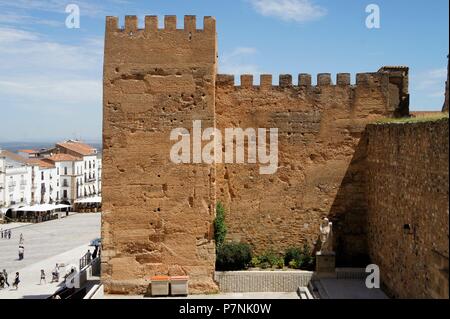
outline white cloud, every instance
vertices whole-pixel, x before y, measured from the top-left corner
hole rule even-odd
[[[27,25],[44,25],[48,26],[57,27],[64,25],[63,21],[59,21],[43,19],[37,18],[29,15],[25,15],[13,13],[0,13],[0,23],[4,24]]]
[[[327,14],[327,10],[323,7],[315,4],[310,0],[249,0],[258,13],[264,16],[276,17],[285,21],[306,22],[316,20],[321,18]]]
[[[445,84],[447,77],[447,68],[439,68],[420,73],[415,75],[411,77],[411,84],[412,88],[418,91],[425,93],[429,97],[440,97],[444,96]]]
[[[29,10],[35,10],[58,13],[65,14],[65,9],[68,4],[77,4],[80,8],[80,14],[92,17],[96,17],[98,16],[105,15],[105,10],[103,7],[90,3],[86,0],[66,1],[68,0],[13,0],[15,1],[7,0],[0,0],[0,7],[4,7],[16,9]]]
[[[225,52],[220,58],[219,63],[219,73],[239,75],[244,74],[257,74],[261,73],[259,67],[251,59],[257,54],[257,50],[255,48],[245,47],[236,47],[233,51],[229,52]]]
[[[0,137],[14,139],[21,138],[21,132],[7,129],[8,125],[15,127],[27,123],[27,130],[34,131],[36,135],[45,136],[70,134],[74,132],[99,139],[101,132],[101,124],[102,92],[102,60],[103,44],[99,38],[93,37],[86,38],[75,44],[65,43],[49,40],[42,34],[11,27],[0,27],[0,43],[7,45],[0,45],[0,90],[1,101],[0,106],[1,114],[8,118],[10,122],[0,128]],[[57,123],[55,127],[55,118]]]
[[[8,45],[0,46],[0,56],[4,63],[0,67],[0,71],[15,70],[19,72],[27,70],[36,74],[50,74],[55,71],[75,71],[90,70],[96,67],[101,67],[102,55],[102,43],[95,38],[89,38],[81,45],[62,44],[54,41],[48,41],[38,33],[18,29],[9,27],[5,28],[0,26],[0,43],[8,43]]]
[[[37,40],[38,38],[37,34],[36,34],[32,32],[6,27],[0,27],[0,43],[5,43],[18,42],[30,40],[31,41]],[[0,49],[5,48],[7,47],[5,46],[1,46]]]

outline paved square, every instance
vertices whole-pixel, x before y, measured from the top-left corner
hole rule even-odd
[[[51,281],[51,272],[56,262],[77,262],[87,250],[89,242],[93,239],[100,237],[101,213],[94,214],[75,214],[68,217],[56,220],[13,228],[11,239],[0,239],[0,270],[6,269],[9,274],[8,279],[9,283],[12,284],[15,272],[19,271],[21,275],[21,285],[25,286],[36,285],[39,281],[39,269],[45,269],[47,276],[47,282]],[[23,234],[25,251],[24,260],[18,261],[18,250],[20,234]],[[5,298],[6,289],[0,293],[0,298]],[[6,225],[2,225],[0,228],[7,229]],[[56,286],[50,289],[56,290]]]

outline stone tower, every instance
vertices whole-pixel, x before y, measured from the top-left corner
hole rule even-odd
[[[208,164],[195,164],[176,165],[170,161],[170,149],[174,142],[170,140],[170,132],[175,128],[185,128],[192,131],[193,120],[202,120],[202,125],[213,128],[215,107],[215,84],[217,60],[216,27],[214,18],[205,17],[203,30],[196,29],[196,16],[184,16],[184,29],[178,29],[176,16],[165,16],[164,29],[158,29],[158,18],[154,16],[145,16],[145,29],[138,29],[137,16],[126,16],[124,28],[120,30],[117,17],[107,17],[105,41],[104,71],[103,158],[103,197],[102,236],[103,240],[102,267],[102,278],[107,293],[143,293],[147,288],[150,275],[190,275],[190,292],[217,290],[213,278],[215,255],[212,222],[214,217],[215,187],[215,171],[213,166]]]

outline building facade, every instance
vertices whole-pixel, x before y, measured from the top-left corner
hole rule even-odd
[[[89,203],[89,198],[96,197],[97,203],[101,192],[101,159],[96,149],[79,141],[69,140],[58,144],[53,148],[46,150],[22,150],[17,153],[10,152],[5,150],[0,150],[0,208],[2,214],[24,206],[44,204],[63,204],[74,205],[78,200],[83,199],[85,203]]]

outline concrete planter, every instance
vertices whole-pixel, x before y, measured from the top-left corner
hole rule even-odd
[[[151,296],[155,297],[156,296],[168,296],[169,294],[169,277],[165,276],[154,276],[156,277],[151,277]]]
[[[171,277],[170,279],[171,293],[172,296],[187,296],[189,292],[188,291],[188,283],[189,277],[185,276],[177,276],[175,277]]]

